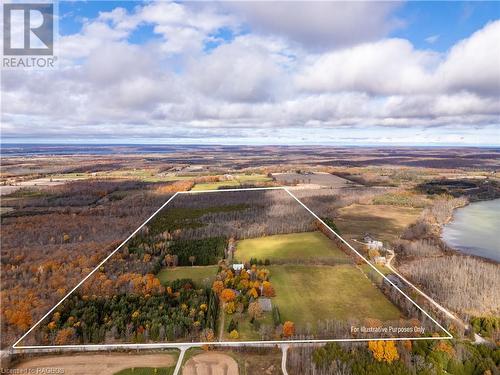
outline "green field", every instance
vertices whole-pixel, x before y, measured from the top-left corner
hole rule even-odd
[[[273,304],[278,306],[283,320],[290,320],[301,326],[307,323],[315,324],[319,320],[332,319],[339,320],[375,318],[382,321],[391,320],[396,320],[400,318],[400,312],[358,269],[351,265],[323,266],[291,265],[269,267],[271,279],[276,291],[276,295],[273,299]]]
[[[146,182],[167,182],[183,180],[190,180],[194,179],[194,176],[181,176],[174,174],[163,174],[154,169],[131,169],[129,170],[126,169],[122,170],[103,171],[93,172],[82,172],[74,173],[76,172],[57,174],[49,176],[55,180],[73,180],[96,179],[96,178],[103,179],[129,179],[138,180]]]
[[[312,260],[319,263],[324,260],[339,261],[345,262],[348,258],[346,254],[339,250],[330,239],[320,232],[306,232],[281,235],[276,235],[238,241],[235,258],[240,261],[249,261],[252,257],[261,260],[269,259],[272,263],[278,261],[283,262],[287,261],[296,262],[303,260]]]
[[[204,280],[209,279],[209,286],[215,278],[216,274],[217,274],[218,266],[184,266],[186,267],[165,268],[160,271],[157,276],[161,283],[164,284],[169,281],[172,281],[178,279],[191,279],[198,287],[204,286]]]
[[[207,190],[216,190],[224,186],[232,186],[236,187],[241,185],[240,184],[237,180],[230,180],[226,181],[215,182],[205,183],[198,183],[191,189],[192,191]]]
[[[222,187],[237,187],[241,185],[244,185],[268,182],[272,181],[272,178],[268,177],[265,175],[251,174],[253,175],[234,175],[232,180],[228,180],[215,182],[205,183],[198,183],[193,187],[192,191],[207,190],[216,190]]]
[[[256,341],[261,340],[260,333],[253,328],[250,322],[250,318],[247,313],[240,315],[236,313],[231,315],[225,314],[223,339],[229,341],[231,340],[228,332],[227,332],[231,319],[233,319],[238,322],[238,327],[239,339],[235,341]],[[271,312],[264,312],[261,317],[257,319],[261,325],[273,326],[272,316]]]

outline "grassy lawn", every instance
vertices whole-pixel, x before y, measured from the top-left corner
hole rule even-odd
[[[354,204],[338,210],[339,217],[335,218],[335,223],[345,238],[349,238],[354,237],[359,239],[366,233],[370,233],[379,240],[386,242],[391,242],[398,238],[406,227],[417,220],[422,210],[421,208],[415,208],[401,207],[390,205],[368,205]]]
[[[261,337],[258,331],[255,331],[250,322],[250,318],[246,312],[240,315],[235,313],[231,315],[225,314],[224,328],[223,341],[231,341],[229,334],[227,330],[229,326],[231,319],[233,319],[238,322],[238,327],[239,339],[234,341],[254,341],[261,340]],[[272,314],[269,312],[264,312],[258,320],[262,325],[266,325],[273,326]]]
[[[284,265],[284,266],[269,266],[271,278],[277,294],[273,299],[273,304],[278,306],[283,320],[290,320],[299,325],[304,325],[309,322],[314,325],[317,320],[332,319],[341,320],[375,318],[383,321],[400,319],[400,312],[358,269],[350,265],[324,266]]]
[[[204,286],[203,281],[206,279],[210,279],[209,284],[211,284],[217,274],[218,266],[184,266],[186,267],[165,268],[160,271],[157,276],[162,284],[168,281],[172,281],[178,279],[192,279],[196,286]]]
[[[305,233],[297,233],[282,235],[276,235],[244,240],[237,243],[237,249],[235,254],[235,258],[240,261],[248,261],[252,258],[264,260],[269,259],[272,263],[277,260],[284,261],[288,260],[296,262],[302,260],[312,260],[320,262],[322,260],[345,260],[348,258],[345,253],[339,250],[332,241],[320,232],[307,232]]]

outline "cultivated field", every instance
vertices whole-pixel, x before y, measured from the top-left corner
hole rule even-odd
[[[65,375],[86,375],[90,374],[113,375],[117,373],[124,374],[128,373],[135,374],[146,374],[147,372],[138,369],[146,367],[151,368],[151,374],[162,374],[171,372],[176,363],[178,354],[173,352],[167,354],[150,354],[136,355],[122,354],[81,354],[50,356],[37,358],[25,361],[19,364],[15,369],[22,371],[32,371],[27,369],[48,368],[56,368],[63,369]],[[136,367],[140,372],[128,370]],[[155,369],[167,369],[154,372]]]
[[[239,375],[238,363],[230,356],[226,354],[214,352],[207,352],[205,353],[198,354],[190,358],[183,367],[182,374],[185,375]]]
[[[320,262],[325,261],[345,261],[348,259],[347,255],[338,249],[333,242],[320,232],[306,232],[281,235],[276,235],[244,240],[237,243],[237,247],[235,255],[235,259],[244,262],[248,261],[252,259],[264,260],[268,259],[271,263],[280,262],[285,262],[290,263],[308,261]]]
[[[382,321],[399,319],[401,314],[397,308],[391,303],[386,298],[358,269],[350,265],[322,266],[285,265],[287,266],[269,266],[276,291],[276,297],[272,300],[279,308],[283,319],[292,321],[300,325],[313,324],[319,320],[331,319],[342,320],[356,319],[361,320],[368,318],[378,319]]]

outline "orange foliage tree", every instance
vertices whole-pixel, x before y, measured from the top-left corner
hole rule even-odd
[[[222,281],[218,280],[216,282],[215,280],[212,286],[212,290],[218,295],[223,291],[224,287],[224,285]]]
[[[263,289],[262,292],[265,297],[274,297],[276,294],[274,289],[272,285],[269,281],[264,281],[262,285]]]
[[[283,326],[283,334],[285,337],[289,337],[293,335],[295,332],[295,326],[293,322],[291,321],[286,321]]]
[[[394,341],[369,341],[368,346],[369,349],[372,353],[374,357],[377,361],[384,361],[388,363],[392,363],[394,361],[399,359],[399,355],[396,347]]]
[[[55,344],[59,345],[63,345],[67,344],[71,342],[75,332],[73,328],[64,328],[60,330],[59,330],[55,338]]]
[[[220,297],[223,302],[227,302],[234,301],[235,297],[236,299],[236,294],[234,290],[225,288],[220,294]]]

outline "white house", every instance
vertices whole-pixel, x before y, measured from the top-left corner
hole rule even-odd
[[[242,271],[240,270],[244,269],[244,264],[233,264],[232,267],[235,271]]]
[[[365,243],[368,249],[379,250],[381,250],[383,247],[383,243],[380,241],[374,240],[370,238],[364,240],[366,241]]]

